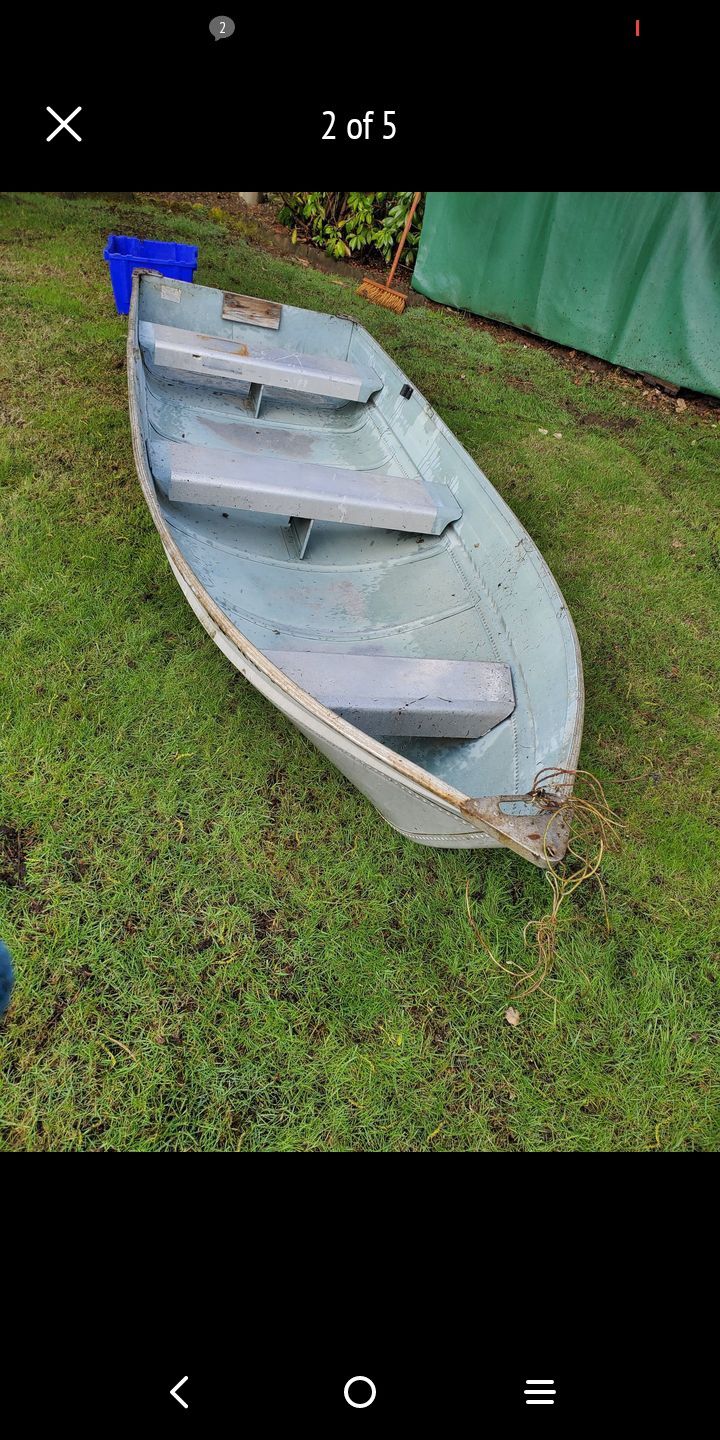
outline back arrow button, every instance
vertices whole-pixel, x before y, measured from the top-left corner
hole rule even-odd
[[[176,1392],[185,1384],[189,1377],[185,1376],[171,1389],[170,1394],[183,1408],[187,1409],[189,1408],[187,1402]]]

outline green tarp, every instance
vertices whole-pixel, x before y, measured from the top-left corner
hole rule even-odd
[[[412,286],[432,299],[522,328],[554,341],[694,390],[720,396],[720,192],[429,192]]]

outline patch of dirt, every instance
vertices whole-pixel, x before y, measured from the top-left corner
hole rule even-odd
[[[492,1087],[490,1095],[491,1107],[487,1114],[487,1123],[499,1148],[508,1149],[517,1146],[519,1142],[513,1126],[514,1119],[512,1106],[514,1097],[505,1083]]]
[[[33,827],[17,828],[7,825],[0,825],[0,883],[10,887],[24,887],[26,871],[26,853],[37,839]]]
[[[442,1053],[446,1051],[452,1035],[452,1023],[443,1009],[439,1006],[429,1006],[423,1007],[410,1004],[407,1008],[407,1013],[433,1049],[438,1052]]]
[[[54,1003],[51,1013],[38,1027],[34,1035],[29,1036],[25,1043],[26,1047],[20,1062],[20,1069],[26,1072],[42,1053],[53,1037],[54,1032],[61,1022],[69,1001],[67,996],[59,996]]]
[[[274,831],[278,815],[282,806],[285,778],[281,770],[272,770],[268,774],[266,786],[268,814],[271,822],[270,833]]]
[[[503,375],[503,382],[516,390],[525,393],[529,393],[533,392],[535,388],[533,384],[530,380],[514,375]]]
[[[623,417],[605,414],[598,412],[585,412],[575,405],[568,403],[565,407],[577,420],[580,425],[602,428],[618,433],[634,428],[640,423],[636,417],[627,416]]]
[[[265,939],[275,931],[278,916],[276,911],[269,911],[255,914],[252,921],[254,933],[256,940],[261,941]]]

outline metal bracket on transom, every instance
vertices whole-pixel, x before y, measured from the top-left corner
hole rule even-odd
[[[297,517],[290,517],[289,526],[289,541],[291,550],[295,553],[298,559],[304,558],[310,534],[314,520]]]

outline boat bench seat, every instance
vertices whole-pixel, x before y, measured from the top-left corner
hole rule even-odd
[[[169,326],[142,321],[139,327],[140,344],[145,354],[156,366],[249,384],[251,388],[250,398],[255,414],[259,411],[263,386],[363,402],[382,387],[382,381],[372,368],[331,357],[311,355],[249,345],[236,339],[220,338]]]
[[[420,476],[392,476],[376,471],[350,469],[255,454],[242,455],[216,448],[169,441],[162,449],[163,464],[170,469],[166,483],[169,500],[287,516],[295,522],[294,531],[300,556],[304,553],[311,522],[316,519],[437,536],[463,512],[450,488],[441,482],[427,482]]]
[[[266,650],[267,657],[301,687],[342,718],[374,736],[410,736],[443,739],[478,739],[513,712],[515,700],[510,666],[498,662],[442,660],[342,653]]]

